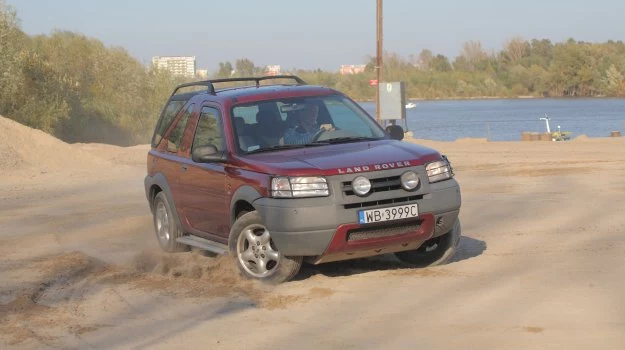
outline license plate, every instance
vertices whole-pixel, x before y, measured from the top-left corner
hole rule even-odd
[[[403,205],[384,208],[359,211],[359,223],[363,224],[381,222],[410,218],[418,217],[418,208],[417,204],[411,204],[409,205]]]

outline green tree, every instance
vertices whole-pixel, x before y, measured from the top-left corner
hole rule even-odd
[[[255,67],[254,63],[250,60],[246,58],[244,58],[236,61],[235,65],[236,69],[236,75],[242,77],[246,77],[253,76],[255,71]]]
[[[12,98],[20,89],[21,79],[21,64],[20,60],[24,59],[23,46],[25,36],[20,30],[15,10],[10,6],[6,4],[4,0],[0,0],[0,92],[0,114],[8,114],[15,105]]]
[[[553,58],[553,54],[554,46],[550,40],[546,39],[539,40],[537,39],[532,39],[530,43],[530,54],[527,60],[526,66],[530,66],[535,64],[547,69],[550,65]]]
[[[434,57],[430,63],[430,67],[433,71],[440,72],[448,72],[452,70],[452,67],[447,57],[443,55],[439,54]]]
[[[605,76],[602,80],[606,94],[613,96],[625,93],[625,79],[622,73],[617,69],[615,65],[611,65],[607,71],[605,72]]]
[[[21,77],[20,88],[12,98],[14,106],[10,112],[10,116],[21,123],[44,131],[53,134],[58,132],[60,123],[68,117],[70,108],[67,102],[67,96],[65,92],[69,87],[67,83],[41,56],[34,52],[30,52],[24,55],[21,66]]]
[[[425,49],[420,52],[420,53],[418,57],[418,61],[417,64],[419,68],[425,70],[429,70],[432,62],[434,58],[432,51],[428,50],[429,49]]]
[[[554,47],[554,57],[550,69],[552,74],[551,81],[551,91],[553,95],[560,96],[590,96],[597,92],[593,88],[594,81],[599,79],[598,73],[595,69],[596,61],[592,55],[590,47],[586,44],[574,42],[572,39],[563,44],[559,44]]]
[[[506,62],[510,64],[515,65],[521,61],[525,57],[529,55],[531,48],[529,43],[523,39],[519,37],[515,37],[508,41],[505,46],[504,53],[504,58]]]
[[[219,68],[217,74],[217,78],[226,78],[230,77],[233,73],[233,68],[232,64],[228,61],[224,62],[219,62]]]
[[[473,71],[484,67],[484,63],[488,60],[488,54],[484,51],[480,42],[478,41],[469,41],[464,44],[461,54],[456,60],[454,64],[454,68],[462,70]]]

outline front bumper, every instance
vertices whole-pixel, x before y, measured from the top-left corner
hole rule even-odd
[[[432,184],[426,183],[419,191],[409,193],[403,190],[376,193],[365,199],[359,197],[347,198],[339,186],[344,179],[331,182],[331,197],[292,199],[261,198],[253,203],[269,231],[276,246],[283,254],[290,256],[316,256],[316,263],[362,257],[417,248],[426,240],[450,231],[458,216],[461,203],[460,188],[455,179],[448,180]],[[392,201],[402,197],[402,204],[418,204],[420,214],[418,220],[406,221],[394,221],[377,224],[368,224],[362,225],[358,223],[358,214],[359,210],[382,208],[401,204]],[[364,232],[366,236],[356,239],[350,239],[350,234]],[[369,203],[367,207],[354,207],[357,200]],[[379,231],[372,234],[370,239],[366,235],[368,231]],[[380,205],[369,205],[374,202]]]

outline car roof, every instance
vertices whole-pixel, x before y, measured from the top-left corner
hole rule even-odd
[[[305,96],[315,96],[335,94],[335,90],[325,87],[309,85],[271,85],[267,86],[238,88],[222,90],[217,92],[217,97],[225,99],[232,99],[239,103],[252,102],[256,101]]]
[[[302,80],[296,77],[298,84],[284,84],[260,85],[257,79],[264,80],[270,79],[270,77],[261,77],[259,78],[235,78],[233,81],[249,80],[258,82],[254,85],[230,87],[215,90],[211,80],[185,84],[178,86],[171,97],[171,100],[188,100],[197,96],[205,100],[220,102],[229,100],[234,103],[244,103],[285,98],[309,96],[319,96],[337,94],[336,90],[325,87],[313,85],[308,85]],[[207,87],[201,90],[183,93],[177,92],[181,88],[190,86],[197,87]],[[223,82],[228,81],[227,79],[221,79],[214,82]]]

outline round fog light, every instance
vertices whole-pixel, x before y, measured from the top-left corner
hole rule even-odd
[[[354,193],[360,196],[363,196],[370,192],[371,187],[371,184],[369,180],[365,177],[363,176],[357,176],[352,182],[352,189]]]
[[[408,191],[414,190],[418,187],[420,180],[418,176],[415,172],[411,171],[407,171],[401,175],[401,184],[404,189]]]

